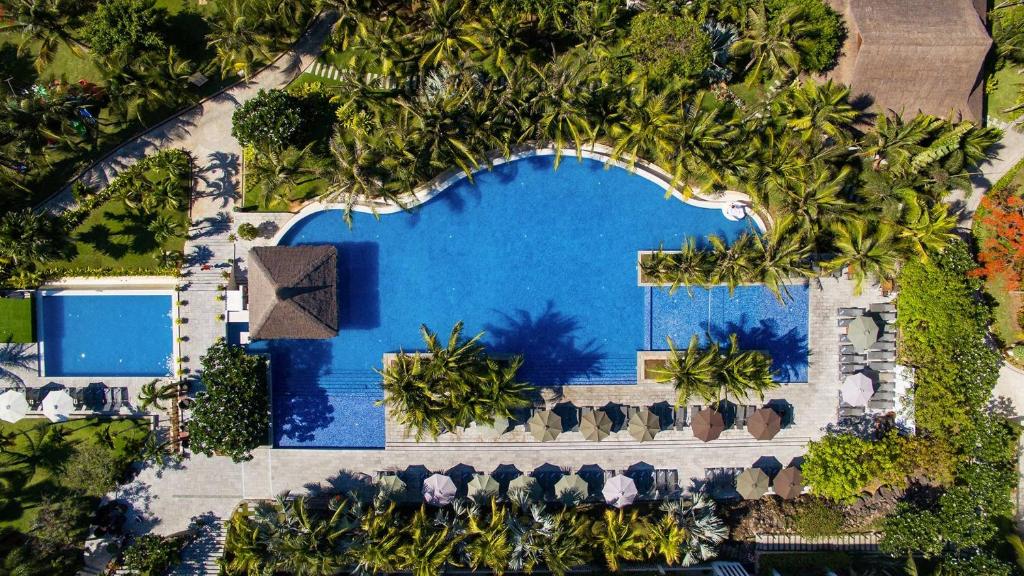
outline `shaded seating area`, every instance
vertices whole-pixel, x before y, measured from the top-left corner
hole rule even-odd
[[[55,422],[81,416],[122,414],[133,411],[130,400],[127,387],[111,387],[99,382],[83,387],[68,387],[53,382],[41,387],[13,388],[0,388],[0,419],[10,422],[16,422],[22,418],[45,417]]]
[[[867,411],[878,412],[889,412],[896,408],[896,328],[896,306],[892,303],[875,303],[866,308],[839,308],[838,313],[839,339],[840,343],[839,370],[842,379],[841,390],[840,417],[862,417]]]
[[[783,467],[776,460],[774,466],[761,464],[760,460],[749,468],[705,468],[705,476],[699,487],[704,489],[717,500],[756,500],[768,495],[774,495],[786,500],[796,498],[805,492],[805,486],[800,468],[794,465]]]

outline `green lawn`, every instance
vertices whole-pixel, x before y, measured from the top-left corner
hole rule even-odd
[[[32,303],[32,299],[22,298],[0,298],[0,342],[29,343],[34,341]]]
[[[987,105],[987,114],[1001,120],[1009,122],[1020,116],[1021,111],[1004,114],[1003,110],[1014,106],[1017,102],[1017,97],[1020,90],[1020,85],[1024,80],[1018,72],[1018,68],[1012,65],[1007,65],[995,72],[988,84],[989,89],[986,93]]]
[[[14,433],[13,444],[5,449],[12,453],[24,453],[28,450],[33,429],[38,426],[59,426],[66,434],[67,446],[51,453],[42,454],[36,459],[39,464],[33,468],[26,466],[0,465],[0,471],[11,480],[13,497],[0,499],[0,528],[10,527],[20,531],[28,529],[35,515],[36,510],[44,495],[59,497],[62,491],[59,478],[49,469],[59,469],[60,464],[68,457],[76,444],[94,441],[100,431],[107,429],[114,440],[114,450],[120,457],[129,457],[128,450],[130,445],[137,445],[148,433],[148,421],[140,419],[124,419],[114,420],[84,419],[55,424],[43,419],[25,419],[13,424],[0,421],[0,433],[5,435]]]

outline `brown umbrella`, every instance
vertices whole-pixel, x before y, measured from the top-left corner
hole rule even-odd
[[[783,470],[776,475],[773,484],[774,490],[777,495],[784,499],[791,499],[795,498],[801,494],[803,490],[802,472],[797,468],[792,466]]]
[[[641,442],[653,440],[656,434],[661,430],[659,417],[651,412],[646,407],[629,416],[628,430],[631,436],[636,440]]]
[[[724,417],[717,411],[710,409],[704,409],[695,414],[691,421],[691,427],[695,437],[705,442],[717,439],[725,429]]]
[[[781,416],[774,410],[770,408],[760,408],[753,413],[748,419],[746,425],[749,432],[754,439],[759,440],[772,440],[781,429]]]
[[[594,409],[584,410],[580,423],[580,431],[585,439],[591,441],[600,441],[607,437],[610,433],[612,426],[612,422],[606,411]]]
[[[555,440],[562,431],[562,421],[560,417],[552,411],[544,410],[538,410],[528,421],[529,433],[538,441],[542,442]]]

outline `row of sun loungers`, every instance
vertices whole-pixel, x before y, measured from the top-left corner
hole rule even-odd
[[[119,412],[123,408],[130,407],[130,400],[127,387],[112,387],[91,385],[86,387],[75,387],[63,388],[51,386],[21,388],[13,388],[24,392],[31,411],[40,411],[42,402],[48,393],[55,390],[65,389],[74,401],[76,411],[104,413]],[[5,392],[6,388],[0,388],[0,393]]]
[[[556,405],[552,410],[562,418],[563,432],[577,432],[584,413],[588,411],[601,410],[607,413],[612,423],[612,432],[628,429],[630,419],[639,415],[644,408],[659,417],[661,431],[671,430],[684,431],[689,430],[692,417],[702,410],[714,408],[721,413],[728,429],[743,430],[749,417],[762,406],[755,405],[738,405],[727,401],[715,406],[698,405],[674,407],[665,402],[649,406],[616,405],[612,404],[601,407],[578,407],[571,404]],[[527,408],[515,413],[511,423],[514,427],[525,426],[534,413],[544,410],[540,408]],[[784,407],[772,406],[783,418],[784,428],[791,420],[790,405]]]
[[[873,303],[867,308],[839,308],[838,313],[838,325],[842,330],[857,317],[867,315],[878,322],[880,329],[878,341],[865,351],[856,351],[846,334],[840,334],[840,376],[845,377],[852,374],[863,373],[872,378],[876,385],[875,392],[867,406],[868,410],[886,412],[895,409],[895,397],[896,337],[895,326],[897,309],[894,303]],[[865,408],[858,406],[850,406],[843,403],[840,408],[841,416],[850,417],[862,416],[865,412]]]

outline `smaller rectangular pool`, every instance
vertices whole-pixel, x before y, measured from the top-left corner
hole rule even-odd
[[[111,290],[101,291],[68,290],[64,291],[42,291],[38,299],[37,318],[45,376],[93,376],[97,377],[170,376],[174,346],[172,317],[173,313],[173,293],[167,291]]]

